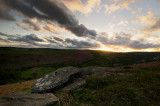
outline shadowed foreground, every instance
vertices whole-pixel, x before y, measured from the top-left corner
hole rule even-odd
[[[160,90],[159,85],[160,87],[160,62],[150,62],[150,63],[142,64],[132,65],[120,67],[110,70],[105,70],[111,74],[109,76],[105,76],[97,75],[88,76],[86,80],[86,85],[84,89],[80,91],[56,91],[55,94],[59,99],[59,103],[58,101],[56,105],[69,106],[81,105],[88,106],[97,106],[124,105],[153,105],[158,106],[160,103],[160,93],[159,95]],[[26,88],[28,89],[21,88],[13,91],[11,92],[30,92],[30,88]],[[19,87],[18,86],[26,84],[28,82],[23,82],[20,84],[15,84],[16,86],[13,86],[14,84],[11,84],[14,88]],[[6,86],[8,85],[4,85],[0,86],[0,91],[3,91],[2,89],[5,89],[4,86],[8,87]],[[1,97],[3,95],[4,97],[5,93],[1,92],[1,93]],[[123,74],[114,74],[116,73],[125,73]],[[29,81],[30,85],[32,81]]]

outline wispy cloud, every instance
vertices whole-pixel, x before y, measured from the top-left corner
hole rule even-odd
[[[55,33],[59,33],[60,32],[57,27],[57,26],[54,25],[49,22],[42,22],[45,24],[40,26],[45,30],[45,31]]]
[[[55,33],[59,33],[59,31],[57,27],[53,24],[49,22],[45,21],[37,20],[36,18],[32,18],[30,19],[23,19],[22,22],[17,22],[16,25],[23,29],[29,31],[27,30],[39,31],[43,31]]]
[[[116,11],[127,9],[125,10],[130,10],[132,9],[128,6],[131,4],[135,2],[135,0],[108,0],[114,3],[110,4],[110,5],[105,4],[104,6],[105,8],[105,13],[109,15],[110,14]]]
[[[18,26],[25,30],[30,30],[31,29],[35,31],[41,31],[41,29],[37,24],[36,25],[37,21],[36,19],[25,19],[21,22],[16,24],[18,25],[16,26]]]
[[[57,2],[61,2],[62,3],[73,12],[79,12],[85,14],[87,14],[93,11],[93,9],[100,6],[101,2],[101,0],[57,0]]]

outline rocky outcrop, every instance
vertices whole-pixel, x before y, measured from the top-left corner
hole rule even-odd
[[[122,73],[118,73],[113,70],[119,70],[114,68],[100,67],[90,67],[80,68],[68,67],[64,67],[66,68],[61,68],[57,70],[54,72],[50,73],[39,79],[31,86],[31,91],[34,93],[50,92],[53,93],[58,90],[58,91],[63,90],[61,91],[71,90],[78,91],[84,88],[86,83],[86,80],[87,76],[96,75],[103,76],[116,75],[120,74],[119,75]],[[111,71],[108,71],[109,70]]]
[[[34,93],[49,92],[53,92],[58,89],[62,87],[72,80],[74,80],[77,76],[77,78],[80,77],[81,77],[81,73],[80,73],[79,69],[72,67],[65,67],[67,68],[62,68],[57,70],[54,72],[50,73],[39,79],[31,86],[31,91]]]
[[[57,97],[53,94],[52,93],[40,94],[28,93],[21,92],[17,93],[11,94],[1,98],[0,101],[0,106],[44,106],[56,104],[58,100]]]

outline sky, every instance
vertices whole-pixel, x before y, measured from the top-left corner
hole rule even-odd
[[[160,51],[160,0],[0,0],[0,47],[12,47],[35,48],[42,48],[65,49],[78,49],[101,50],[120,52],[145,51],[149,52]]]

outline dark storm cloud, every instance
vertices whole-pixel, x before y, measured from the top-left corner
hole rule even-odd
[[[135,49],[142,49],[155,48],[159,48],[160,46],[159,44],[155,44],[149,43],[147,42],[146,44],[144,40],[133,40],[131,39],[132,35],[131,34],[127,34],[123,32],[118,33],[114,34],[114,36],[110,38],[107,36],[102,34],[101,36],[97,38],[98,41],[105,45],[110,45],[119,46],[123,46]]]
[[[19,12],[30,18],[36,18],[44,20],[48,20],[57,22],[61,27],[63,27],[76,35],[82,37],[89,37],[94,38],[97,34],[95,30],[90,30],[86,28],[87,27],[82,24],[79,24],[78,20],[73,16],[69,13],[72,13],[62,4],[60,4],[54,1],[48,0],[1,0],[0,2],[4,5],[5,5],[9,8]]]

